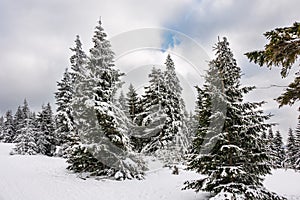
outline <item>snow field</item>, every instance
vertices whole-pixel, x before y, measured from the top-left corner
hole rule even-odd
[[[199,200],[206,199],[208,193],[202,192],[196,193],[192,190],[182,191],[183,183],[188,180],[197,179],[201,176],[193,172],[188,172],[183,170],[183,166],[179,166],[179,175],[172,175],[172,171],[168,168],[163,168],[161,163],[149,158],[146,159],[149,164],[149,171],[146,172],[146,178],[142,181],[136,180],[117,181],[109,180],[96,180],[92,178],[84,180],[78,177],[79,176],[66,170],[67,164],[64,159],[39,155],[34,156],[8,155],[14,144],[6,144],[0,143],[0,200],[84,200],[180,200]],[[271,190],[287,197],[291,200],[295,200],[300,199],[300,174],[292,170],[274,170],[272,175],[267,176],[264,182],[266,187]]]

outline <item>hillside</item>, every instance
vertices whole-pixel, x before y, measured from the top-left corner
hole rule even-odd
[[[24,156],[18,155],[10,156],[9,153],[13,145],[0,143],[0,200],[84,200],[160,200],[196,200],[205,199],[208,193],[196,193],[192,190],[186,191],[181,190],[184,181],[197,178],[196,173],[184,171],[181,166],[179,175],[172,175],[170,169],[162,167],[161,163],[152,161],[148,159],[150,169],[146,174],[145,180],[138,181],[138,180],[117,181],[88,179],[84,180],[78,177],[79,176],[66,170],[67,164],[64,159],[39,155],[35,156]],[[276,170],[271,176],[266,177],[265,185],[271,190],[286,196],[290,199],[300,199],[300,192],[299,188],[300,174],[293,171]]]

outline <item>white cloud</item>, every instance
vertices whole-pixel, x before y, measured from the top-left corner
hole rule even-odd
[[[174,29],[189,35],[198,42],[209,57],[213,57],[212,46],[217,40],[217,36],[227,36],[231,47],[244,73],[243,83],[265,86],[271,84],[286,84],[290,80],[282,80],[276,70],[269,71],[249,63],[243,54],[248,51],[262,48],[266,41],[261,33],[277,27],[287,26],[300,19],[299,6],[299,0],[281,0],[275,1],[269,0],[261,1],[257,0],[249,1],[243,0],[239,1],[217,0],[183,0],[179,1],[169,0],[162,1],[158,0],[149,1],[131,0],[126,1],[118,0],[91,0],[87,1],[77,0],[56,0],[48,1],[32,0],[22,1],[0,0],[0,94],[1,102],[0,107],[1,113],[9,108],[14,108],[23,101],[25,96],[35,108],[48,101],[53,101],[53,95],[56,85],[56,81],[60,79],[65,67],[69,66],[70,48],[74,45],[75,34],[80,34],[86,52],[92,45],[91,39],[97,20],[101,16],[103,20],[103,25],[110,38],[114,38],[134,29],[149,28],[160,28],[164,27]],[[193,45],[187,42],[183,42],[171,49],[179,75],[186,80],[188,86],[198,81],[198,76],[190,63],[198,63],[199,57]],[[159,52],[143,51],[126,55],[121,59],[126,72],[134,65],[138,66],[133,70],[143,69],[142,63],[158,63],[163,64],[166,55]],[[276,97],[281,92],[280,88],[260,91],[256,90],[250,99],[263,99],[270,100]],[[286,108],[278,111],[278,120],[293,117],[296,112]],[[154,34],[142,35],[156,45],[161,44],[164,38]],[[130,40],[138,43],[138,36],[124,42],[124,47],[129,48]],[[286,120],[282,120],[284,129],[291,125]],[[269,104],[268,110],[276,110],[276,104]]]

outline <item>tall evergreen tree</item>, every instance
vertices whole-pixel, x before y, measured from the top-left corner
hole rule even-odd
[[[274,147],[275,158],[274,162],[275,166],[273,167],[277,168],[281,168],[284,167],[285,153],[283,141],[281,134],[279,131],[276,131],[276,133],[273,141]]]
[[[203,89],[198,86],[196,86],[197,91],[198,93],[196,103],[196,118],[195,133],[193,136],[192,147],[191,145],[190,153],[191,155],[189,159],[193,159],[193,156],[199,154],[205,138],[207,138],[208,128],[209,127],[211,122],[210,122],[212,110],[212,96],[217,93],[210,93],[210,91],[214,88],[211,86],[216,86],[220,85],[214,79],[214,77],[217,73],[217,68],[211,65],[209,69],[205,78],[206,78],[206,83],[204,83],[203,88]],[[220,89],[215,88],[214,91],[219,91]],[[213,97],[216,99],[217,96]]]
[[[68,168],[74,171],[89,172],[95,175],[101,175],[114,176],[118,175],[118,178],[132,178],[140,173],[137,161],[131,155],[131,145],[127,134],[129,130],[127,119],[124,113],[118,107],[114,105],[114,96],[117,90],[121,85],[120,76],[122,75],[114,66],[114,54],[111,48],[110,42],[106,38],[107,36],[103,28],[100,20],[96,27],[93,38],[94,47],[90,49],[90,55],[84,73],[84,78],[77,81],[74,87],[74,100],[71,102],[74,109],[74,118],[79,128],[80,135],[84,143],[76,149],[69,159],[70,166]],[[91,160],[99,160],[96,163]],[[132,161],[130,165],[128,159]],[[132,165],[132,163],[136,163],[136,165]]]
[[[15,143],[20,142],[17,139],[20,134],[22,129],[25,125],[24,120],[25,122],[25,116],[24,114],[21,106],[18,106],[17,110],[14,116],[14,123],[15,131],[15,135],[13,139],[14,144]]]
[[[37,154],[38,150],[35,137],[36,135],[36,131],[31,117],[24,119],[25,124],[24,127],[21,128],[20,133],[20,135],[19,133],[16,140],[18,141],[18,142],[13,149],[11,153],[12,154],[30,155],[34,155]]]
[[[17,131],[17,135],[15,139],[16,144],[17,143],[11,153],[14,154],[31,155],[35,155],[38,151],[38,149],[36,143],[36,127],[34,122],[35,118],[34,114],[32,113],[31,112],[28,103],[26,99],[24,99],[23,107],[19,107],[15,116],[15,123]]]
[[[295,131],[295,141],[297,152],[295,156],[295,164],[294,168],[298,170],[300,170],[300,117],[298,123],[298,124]]]
[[[0,118],[0,143],[3,139],[3,134],[4,122],[4,118],[2,115]]]
[[[156,152],[156,153],[165,155],[174,152],[172,153],[178,157],[176,159],[173,155],[166,156],[173,160],[178,160],[180,156],[182,156],[183,152],[187,151],[188,142],[187,137],[188,128],[185,122],[185,108],[183,100],[181,96],[182,89],[178,78],[175,71],[175,65],[170,55],[168,55],[165,63],[166,69],[163,73],[158,69],[153,68],[149,76],[150,80],[150,85],[145,88],[145,94],[143,97],[143,108],[144,112],[142,113],[143,119],[141,124],[147,128],[144,131],[144,135],[148,140],[145,139],[145,144],[142,151],[146,153]],[[158,149],[162,152],[157,152]]]
[[[72,83],[72,99],[71,103],[72,111],[72,115],[74,122],[74,127],[76,130],[71,138],[73,142],[70,146],[69,150],[67,150],[68,154],[65,157],[69,158],[67,161],[70,165],[66,168],[75,172],[94,172],[97,165],[96,159],[93,156],[82,143],[79,135],[79,131],[80,127],[78,127],[78,123],[75,122],[80,119],[76,115],[76,110],[83,104],[76,104],[76,99],[77,101],[85,96],[81,92],[86,90],[83,83],[87,76],[87,67],[88,57],[82,48],[82,44],[78,35],[77,34],[75,42],[75,48],[70,48],[73,53],[70,59],[71,66],[71,70],[70,75]]]
[[[68,157],[71,152],[72,146],[78,143],[79,139],[77,136],[76,130],[72,113],[72,108],[71,104],[73,96],[73,87],[74,81],[71,80],[77,76],[74,76],[72,78],[67,68],[66,69],[60,82],[57,82],[58,91],[55,93],[55,97],[57,106],[57,113],[55,118],[56,122],[56,134],[58,138],[58,142],[61,147],[60,151],[58,152],[59,156]]]
[[[145,153],[150,153],[162,148],[164,141],[160,139],[162,135],[162,129],[167,117],[163,109],[162,105],[163,97],[165,93],[165,87],[163,74],[161,70],[153,67],[149,76],[150,80],[149,81],[149,86],[145,86],[145,94],[144,94],[141,102],[143,111],[137,117],[137,124],[142,127],[141,134],[139,137],[139,150]]]
[[[37,140],[36,142],[38,150],[38,153],[44,154],[48,156],[53,156],[55,153],[56,149],[56,145],[58,145],[58,138],[55,133],[55,123],[52,110],[50,103],[46,103],[48,104],[42,106],[42,110],[38,113],[37,118],[37,132],[36,134]]]
[[[31,113],[26,99],[24,99],[24,102],[22,106],[18,106],[17,110],[14,116],[14,122],[15,132],[16,134],[13,140],[14,144],[15,143],[19,142],[18,138],[22,131],[22,129],[26,127],[28,123],[25,121],[31,117]]]
[[[130,84],[128,89],[128,93],[126,94],[127,98],[126,99],[128,106],[128,110],[129,116],[132,121],[134,121],[139,111],[139,100],[138,95],[133,85],[131,84]]]
[[[187,138],[193,138],[195,136],[197,129],[197,118],[195,114],[191,112],[188,115],[186,112],[185,122],[187,126],[188,130],[188,133]],[[190,147],[190,143],[189,141],[189,145]]]
[[[185,123],[185,117],[184,115],[186,111],[183,99],[182,98],[182,87],[180,86],[180,82],[176,74],[175,69],[175,65],[169,53],[165,62],[166,68],[164,74],[164,78],[166,86],[166,96],[164,97],[162,105],[168,117],[165,123],[165,127],[163,129],[165,136],[170,137],[173,142],[178,148],[182,148],[183,151],[186,151],[188,146],[187,141],[187,127]]]
[[[13,140],[15,136],[15,130],[13,117],[12,112],[11,110],[10,110],[6,112],[5,117],[2,133],[2,136],[1,141],[5,143],[9,143],[13,142]]]
[[[68,113],[65,117],[65,120],[69,121],[68,128],[70,132],[65,139],[66,143],[62,147],[62,152],[59,153],[64,157],[68,158],[73,154],[78,151],[79,146],[80,142],[80,139],[76,125],[74,121],[74,117],[72,109],[73,107],[73,98],[76,92],[78,97],[79,95],[83,88],[78,87],[80,82],[84,80],[87,75],[86,70],[88,60],[88,56],[86,54],[83,50],[79,35],[77,35],[75,41],[75,47],[69,49],[74,53],[70,58],[71,67],[71,71],[66,76],[65,82],[72,84],[70,88],[72,94],[66,93],[62,96],[67,96],[67,101],[71,103],[66,107],[61,109]],[[75,86],[77,86],[77,90],[75,90]],[[68,82],[68,75],[70,80]]]
[[[120,93],[120,95],[118,99],[118,103],[119,107],[123,112],[128,113],[127,108],[127,104],[126,99],[122,90]]]
[[[71,107],[72,93],[72,86],[70,74],[67,68],[66,68],[62,78],[60,82],[57,82],[57,91],[55,94],[55,96],[57,108],[56,120],[57,124],[57,131],[60,133],[61,137],[63,143],[64,141],[66,136],[72,129],[73,131],[73,118],[71,115]]]
[[[149,86],[144,86],[145,93],[142,97],[141,101],[141,105],[143,109],[143,112],[138,114],[136,121],[138,125],[142,126],[146,126],[152,122],[153,118],[150,114],[153,113],[158,112],[156,111],[161,110],[162,94],[164,89],[163,78],[163,74],[161,70],[154,67],[153,67],[149,75],[148,74],[149,80]]]
[[[280,199],[282,198],[273,193],[266,190],[262,184],[262,176],[270,173],[271,169],[267,163],[268,157],[263,151],[262,143],[259,135],[266,130],[269,125],[264,122],[270,117],[266,115],[259,109],[263,102],[255,103],[247,102],[243,102],[243,95],[249,92],[254,87],[241,87],[240,81],[241,75],[241,70],[237,65],[226,38],[216,44],[216,58],[210,62],[210,71],[218,72],[212,77],[206,77],[206,83],[209,89],[201,92],[210,99],[210,103],[215,106],[208,107],[209,112],[209,117],[207,123],[204,116],[199,116],[199,118],[204,119],[204,124],[211,124],[197,133],[192,152],[189,158],[188,169],[195,170],[200,173],[207,175],[206,177],[198,180],[186,182],[186,189],[204,190],[213,193],[211,199],[242,199],[253,200]],[[219,78],[221,80],[221,84],[216,85],[212,82]],[[222,105],[226,105],[226,111],[217,108]],[[212,125],[213,122],[225,122],[219,124],[217,123]],[[196,139],[199,134],[200,140]],[[216,105],[214,101],[218,102]]]
[[[161,154],[167,164],[174,164],[181,161],[183,159],[183,155],[187,152],[188,144],[187,134],[188,130],[185,119],[185,111],[186,113],[184,102],[182,98],[182,87],[180,86],[180,82],[176,74],[175,69],[175,65],[169,53],[167,57],[165,63],[166,69],[163,74],[164,80],[164,88],[165,90],[163,94],[162,99],[161,105],[166,116],[166,119],[163,126],[159,139],[162,145],[162,147],[155,153]]]
[[[268,136],[266,131],[265,131],[263,132],[262,132],[260,136],[261,137],[262,145],[263,143],[262,148],[263,146],[262,151],[268,155],[269,157],[268,142],[269,142],[267,138]]]
[[[287,157],[286,161],[287,167],[292,168],[294,168],[295,167],[297,151],[298,151],[297,148],[295,138],[293,132],[293,131],[290,127],[287,140],[287,151],[286,155]]]
[[[26,99],[24,99],[23,106],[22,105],[22,110],[24,117],[24,119],[30,119],[32,116],[32,114],[29,107],[28,103]],[[27,122],[24,123],[27,124]]]
[[[70,73],[71,77],[70,77],[73,83],[80,79],[84,78],[85,70],[88,58],[85,52],[83,51],[82,46],[79,35],[77,35],[75,41],[75,47],[69,49],[71,50],[73,54],[70,58],[71,68],[72,71]]]
[[[275,138],[272,128],[269,128],[267,139],[266,147],[266,151],[268,155],[269,159],[270,157],[268,164],[269,162],[269,164],[272,168],[276,168],[276,164],[277,156],[276,148],[274,142]]]

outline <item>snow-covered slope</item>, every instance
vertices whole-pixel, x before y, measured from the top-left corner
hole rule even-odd
[[[179,175],[172,175],[168,168],[162,168],[160,163],[150,161],[150,171],[147,172],[146,179],[141,181],[135,180],[122,181],[100,180],[89,179],[85,180],[78,178],[76,174],[71,173],[65,169],[67,165],[64,159],[58,158],[51,158],[44,156],[22,156],[16,155],[10,156],[9,153],[13,145],[0,143],[0,200],[95,200],[183,200],[199,200],[206,199],[207,193],[196,193],[192,190],[186,191],[181,190],[184,181],[192,179],[199,178],[199,175],[181,170]],[[285,195],[292,199],[300,199],[300,173],[296,173],[291,170],[286,171],[282,170],[276,170],[273,175],[266,178],[265,184],[269,189]]]
[[[0,143],[0,200],[90,200],[156,200],[160,199],[167,200],[190,200],[203,199],[206,193],[201,193],[197,194],[193,191],[180,191],[183,186],[183,182],[189,179],[195,178],[196,174],[189,172],[181,172],[179,176],[173,175],[168,168],[161,168],[160,163],[151,163],[151,170],[147,172],[146,179],[141,181],[135,180],[122,181],[100,180],[89,179],[85,180],[78,178],[76,174],[71,173],[66,170],[67,165],[64,159],[58,158],[52,158],[38,155],[34,156],[8,155],[13,146],[10,144],[4,144]]]
[[[273,170],[271,175],[266,176],[266,178],[264,182],[264,185],[272,191],[287,197],[291,200],[300,200],[300,172],[296,172],[293,170],[289,170],[279,169],[277,170]]]

